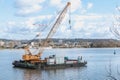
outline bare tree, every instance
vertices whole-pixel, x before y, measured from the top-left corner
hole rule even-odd
[[[106,69],[107,71],[107,79],[105,80],[120,80],[116,78],[113,74],[112,70],[111,61],[108,62],[110,62],[108,66],[108,69]],[[119,71],[118,70],[118,72],[119,72]]]
[[[118,11],[118,14],[114,15],[115,21],[114,20],[113,25],[114,26],[110,27],[110,31],[114,34],[116,38],[120,39],[120,14],[119,16],[120,12],[120,7],[118,6],[116,6],[116,10]]]
[[[118,6],[116,6],[116,11],[117,9],[118,14],[114,15],[115,21],[114,20],[113,25],[114,26],[110,27],[110,30],[117,39],[120,39],[120,7]],[[109,68],[107,72],[108,74],[108,76],[106,77],[110,78],[105,80],[120,80],[120,78],[116,78],[112,73],[111,66],[111,62],[110,60]],[[120,76],[120,71],[119,73],[118,65],[117,67],[117,76]]]

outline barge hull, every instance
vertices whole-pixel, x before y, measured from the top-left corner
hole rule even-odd
[[[75,64],[61,64],[49,65],[44,66],[44,69],[59,69],[63,68],[76,67],[82,67],[86,66],[86,63],[77,63]]]
[[[49,65],[45,63],[40,63],[32,64],[28,62],[20,61],[14,61],[13,63],[14,67],[24,68],[37,69],[58,69],[63,68],[76,67],[82,67],[86,66],[87,62],[83,62],[70,64],[55,64]]]

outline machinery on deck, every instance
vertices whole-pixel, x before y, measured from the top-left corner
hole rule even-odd
[[[61,23],[67,12],[67,11],[69,8],[71,4],[69,1],[58,17],[56,21],[51,29],[43,43],[42,47],[39,48],[39,53],[35,55],[31,53],[31,51],[29,49],[29,45],[28,45],[24,48],[26,52],[22,57],[23,60],[18,61],[14,61],[13,64],[14,66],[18,67],[33,68],[39,68],[37,67],[42,68],[48,67],[48,65],[47,62],[53,59],[50,59],[50,56],[49,58],[45,58],[43,61],[41,58],[41,56],[44,50],[44,47],[48,44],[49,38],[51,38],[54,34]],[[58,68],[58,65],[55,65],[56,63],[55,63],[57,59],[55,56],[53,60],[54,62],[54,63],[52,67],[53,67],[57,66]],[[61,60],[63,61],[62,65],[59,65],[61,67],[65,67],[66,66],[64,62],[66,61],[62,58]],[[86,61],[85,63],[83,62],[82,61],[82,65],[80,64],[76,64],[76,66],[79,66],[77,65],[82,66],[86,64]],[[71,22],[69,19],[69,24]],[[51,66],[49,66],[50,68]]]
[[[46,46],[47,43],[50,37],[51,38],[53,36],[60,24],[65,16],[66,13],[68,9],[71,4],[69,1],[63,10],[60,14],[58,18],[54,24],[52,28],[48,34],[44,42],[43,43],[42,47],[43,45],[43,47]],[[25,49],[27,53],[23,55],[22,59],[25,61],[31,61],[35,62],[38,61],[36,62],[40,61],[41,63],[41,60],[40,59],[42,54],[44,50],[44,48],[40,48],[39,51],[39,53],[35,55],[33,55],[30,51],[28,46],[26,46]]]

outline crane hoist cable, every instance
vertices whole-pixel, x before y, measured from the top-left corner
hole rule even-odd
[[[71,7],[70,5],[69,12],[69,22],[70,30],[72,26],[71,25]]]

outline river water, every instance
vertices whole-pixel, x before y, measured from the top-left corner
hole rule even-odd
[[[21,59],[22,55],[24,54],[24,50],[20,49],[4,49],[0,50],[0,80],[109,80],[109,75],[111,75],[120,80],[120,61],[120,48],[72,48],[70,49],[49,49],[45,50],[43,55],[42,56],[43,59],[46,55],[47,56],[55,54],[59,56],[67,56],[74,59],[75,58],[77,58],[77,56],[82,56],[84,60],[85,60],[88,62],[87,67],[67,68],[65,69],[47,70],[34,70],[28,69],[14,68],[12,64],[13,61]],[[115,56],[114,53],[114,49],[116,52]]]

